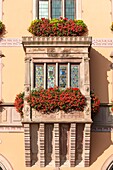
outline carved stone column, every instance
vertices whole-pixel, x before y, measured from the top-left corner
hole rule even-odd
[[[54,157],[55,163],[55,167],[60,167],[60,152],[59,147],[60,149],[59,136],[59,123],[54,123]]]
[[[27,167],[30,167],[31,165],[31,152],[30,139],[30,124],[24,124],[24,135],[25,149],[25,162]]]
[[[87,124],[86,122],[84,129],[83,143],[83,153],[84,167],[89,167],[90,163],[90,130],[91,124]]]
[[[91,120],[91,105],[90,90],[90,81],[89,66],[89,61],[90,59],[88,57],[88,53],[87,56],[86,56],[82,59],[84,59],[84,94],[87,100],[87,105],[85,109],[85,113],[84,111],[85,114],[85,118],[88,120]]]
[[[40,163],[40,167],[44,167],[45,165],[45,124],[44,123],[40,123],[39,128],[39,155],[40,159],[39,157]]]
[[[25,84],[24,85],[25,89],[24,93],[25,91],[24,105],[23,111],[24,113],[24,121],[30,121],[31,120],[30,111],[30,107],[27,102],[26,99],[26,98],[30,93],[31,84],[31,80],[30,76],[31,74],[30,63],[30,61],[31,63],[30,58],[25,58]]]
[[[71,123],[70,128],[70,167],[75,167],[75,163],[76,151],[76,123]]]

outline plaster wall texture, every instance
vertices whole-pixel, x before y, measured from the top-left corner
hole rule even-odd
[[[24,84],[25,66],[24,62],[25,54],[23,49],[21,45],[21,47],[0,47],[0,51],[6,56],[2,58],[2,97],[5,102],[13,102],[15,98],[16,94],[24,90]],[[110,67],[112,60],[110,56],[112,48],[104,47],[92,47],[90,54],[90,63],[91,83],[91,87],[100,98],[101,102],[105,103],[109,103],[113,97],[112,92],[113,94],[112,85],[112,71]],[[92,36],[94,38],[113,38],[113,34],[110,29],[112,18],[111,1],[101,0],[82,0],[82,18],[87,25],[89,30],[89,36]],[[19,1],[11,0],[9,1],[3,1],[3,22],[6,27],[6,33],[3,38],[20,38],[23,36],[32,36],[27,30],[33,17],[33,13],[32,8],[33,5],[32,0],[28,1],[29,0]],[[24,133],[0,133],[0,152],[11,164],[14,170],[35,170],[39,169],[43,170],[43,168],[37,168],[36,166],[28,168],[25,167],[25,160],[24,137]],[[87,168],[71,168],[71,170],[78,169],[85,170],[101,170],[102,165],[106,160],[112,153],[113,147],[112,143],[113,139],[113,133],[109,133],[92,133],[91,142],[91,166]],[[45,168],[48,170],[52,170],[54,168]],[[70,168],[68,168],[60,168],[66,170]]]
[[[0,154],[2,154],[10,163],[14,170],[18,170],[22,169],[23,170],[35,170],[40,169],[38,170],[42,170],[45,168],[38,168],[38,167],[34,165],[33,167],[25,167],[25,161],[24,142],[24,134],[22,133],[0,133]],[[61,170],[65,170],[69,169],[74,170],[101,170],[101,168],[103,164],[110,155],[112,155],[113,145],[112,146],[113,138],[113,133],[94,133],[94,131],[91,135],[91,163],[90,167],[86,168],[75,167],[73,168],[61,168]],[[55,168],[47,167],[46,166],[46,170],[52,170]]]
[[[24,86],[24,72],[25,68],[24,63],[25,54],[22,46],[20,47],[0,47],[0,49],[5,56],[2,60],[3,64],[2,73],[2,97],[5,102],[13,102],[16,94],[23,90]],[[91,62],[91,89],[93,89],[103,103],[109,103],[113,97],[112,94],[112,71],[110,67],[112,61],[110,57],[111,52],[113,48],[103,47],[92,47],[90,54]],[[11,0],[12,1],[3,1],[3,21],[6,27],[6,33],[3,38],[20,38],[23,36],[32,36],[27,30],[32,20],[33,13],[32,8],[33,4],[32,0],[29,1],[25,0],[24,2]],[[96,1],[90,0],[82,1],[82,18],[87,25],[89,30],[89,36],[92,36],[94,38],[112,38],[113,34],[110,29],[110,27],[112,20],[111,5],[111,1],[101,0]],[[15,80],[15,77],[19,77]]]

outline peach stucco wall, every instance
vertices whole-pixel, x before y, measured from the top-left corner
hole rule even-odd
[[[14,170],[20,170],[21,167],[21,170],[37,170],[36,166],[32,167],[29,168],[25,167],[25,160],[24,141],[24,134],[22,133],[0,133],[0,154],[2,154],[10,163]],[[71,170],[75,170],[73,169],[80,170],[101,170],[101,168],[104,163],[111,154],[112,156],[113,147],[112,142],[113,144],[113,133],[94,133],[93,131],[91,139],[91,163],[90,167],[86,168],[71,168]],[[53,170],[53,168],[49,168],[51,167],[45,169],[49,170]],[[70,168],[60,168],[66,170]],[[43,170],[45,168],[38,168],[39,169]]]
[[[110,29],[111,24],[112,20],[112,15],[111,0],[105,1],[107,0],[94,0],[96,1],[90,0],[83,0],[82,3],[83,8],[82,12],[82,16],[83,20],[87,23],[89,30],[89,35],[97,38],[113,38],[113,34]]]
[[[23,49],[21,45],[21,47],[0,47],[0,52],[1,50],[5,57],[2,58],[3,65],[2,66],[2,97],[5,102],[13,102],[17,93],[23,91],[24,87],[24,72],[25,68],[24,61],[25,54]],[[90,58],[91,58],[90,62],[91,82],[91,89],[94,89],[95,93],[98,95],[102,102],[106,103],[110,102],[113,97],[112,92],[112,72],[110,66],[112,62],[110,55],[113,48],[92,47],[90,54]],[[113,38],[113,34],[110,29],[111,21],[112,23],[111,14],[111,1],[101,0],[82,0],[82,18],[88,26],[89,32],[89,36],[92,36],[94,38]],[[22,0],[18,1],[12,0],[8,1],[4,0],[3,3],[3,21],[6,27],[6,33],[3,38],[20,38],[23,36],[32,36],[27,30],[30,23],[32,19],[32,0]],[[37,167],[27,168],[25,166],[24,133],[0,133],[0,152],[11,164],[14,170],[37,170]],[[92,133],[91,144],[91,166],[88,168],[81,168],[87,170],[100,170],[103,164],[106,160],[112,153],[113,149],[112,140],[113,142],[113,133]],[[70,168],[73,170],[79,170],[80,168]],[[54,168],[45,168],[49,170]],[[43,168],[40,169],[43,170]]]
[[[24,60],[25,54],[22,46],[20,47],[10,47],[12,48],[6,47],[0,47],[0,49],[5,56],[2,60],[3,62],[2,76],[3,80],[2,85],[2,97],[5,102],[13,102],[16,94],[23,90],[24,86]],[[101,101],[102,102],[106,103],[111,102],[112,96],[112,72],[110,67],[111,63],[111,59],[110,56],[112,49],[113,48],[100,47],[98,48],[93,46],[90,54],[91,62],[91,87],[99,97]],[[20,38],[23,36],[31,36],[31,35],[27,30],[32,20],[33,16],[33,12],[32,10],[33,4],[32,0],[28,1],[29,0],[19,1],[12,0],[8,1],[3,1],[3,21],[6,26],[6,33],[3,38]],[[88,27],[89,31],[89,36],[92,36],[94,38],[111,38],[113,37],[113,33],[111,32],[110,27],[112,21],[111,12],[111,1],[101,0],[95,0],[97,1],[89,0],[83,0],[82,3],[82,19],[84,20]],[[16,82],[15,80],[16,77]]]

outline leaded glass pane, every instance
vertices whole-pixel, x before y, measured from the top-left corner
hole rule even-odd
[[[41,88],[42,87],[43,89],[44,85],[44,69],[43,65],[35,65],[35,87],[37,88]]]
[[[75,6],[75,2],[74,1],[76,0],[66,0],[65,3],[66,8],[65,11],[65,16],[69,19],[74,19],[75,15],[74,17]]]
[[[44,18],[48,18],[48,0],[39,0],[39,19]]]
[[[67,65],[59,65],[59,87],[64,88],[66,88],[67,82]]]
[[[61,0],[52,0],[52,18],[59,18],[61,15]]]
[[[79,66],[77,65],[71,65],[71,87],[79,87]]]
[[[47,65],[47,88],[48,88],[52,87],[53,88],[55,84],[55,65]]]

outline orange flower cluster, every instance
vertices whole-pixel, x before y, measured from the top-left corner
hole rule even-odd
[[[43,18],[32,21],[31,24],[28,29],[29,32],[36,36],[81,36],[88,32],[88,30],[86,24],[81,20],[71,20],[73,19],[68,20],[68,18],[64,18],[64,20],[61,16],[60,19],[51,19],[51,20]]]
[[[44,113],[56,112],[56,110],[62,110],[66,112],[73,111],[73,110],[80,111],[84,111],[84,107],[86,106],[86,99],[84,95],[82,94],[78,88],[69,88],[62,90],[57,87],[53,87],[55,88],[43,89],[35,89],[31,91],[31,93],[26,99],[29,105],[36,110],[41,112]],[[19,113],[23,114],[22,110],[24,105],[24,93],[21,93],[16,96],[14,104],[16,108],[16,109]],[[97,96],[92,92],[91,93],[91,109],[93,115],[99,111],[100,102]]]
[[[23,111],[22,111],[24,104],[24,92],[20,93],[16,96],[14,104],[15,107],[17,112],[18,112],[22,115],[20,116],[23,116]]]
[[[100,101],[96,95],[95,96],[94,92],[91,91],[91,95],[90,93],[91,99],[91,108],[92,114],[94,114],[98,112],[99,111]]]
[[[64,90],[60,90],[59,88],[55,87],[56,88],[51,88],[44,90],[45,89],[37,90],[33,91],[27,99],[27,101],[30,105],[30,106],[38,111],[40,111],[44,113],[53,112],[57,109],[58,110],[64,110],[66,112],[70,110],[83,111],[86,104],[86,100],[84,95],[82,95],[82,94],[78,88],[68,88]]]

